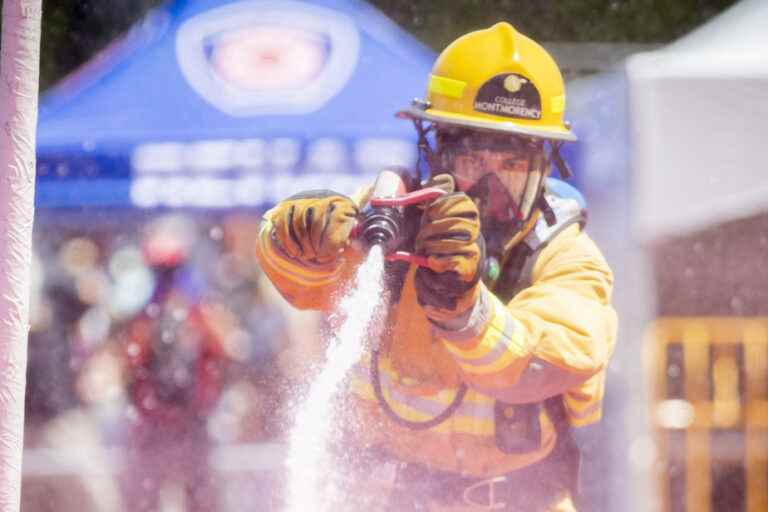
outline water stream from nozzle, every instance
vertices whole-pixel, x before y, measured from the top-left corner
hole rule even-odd
[[[344,321],[328,346],[324,365],[311,386],[308,393],[296,408],[294,427],[290,430],[287,460],[287,512],[296,512],[342,510],[338,508],[339,497],[344,491],[333,476],[337,463],[331,453],[330,446],[344,416],[337,408],[337,398],[344,386],[345,378],[351,369],[361,358],[368,343],[372,324],[383,296],[382,280],[384,264],[383,248],[374,242],[366,259],[359,268],[349,290],[339,305],[339,311]]]

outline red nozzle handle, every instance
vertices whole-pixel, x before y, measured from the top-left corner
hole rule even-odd
[[[388,261],[404,261],[415,264],[419,266],[425,267],[429,267],[428,258],[426,257],[403,251],[396,251],[387,255],[385,258]]]
[[[421,189],[399,196],[391,198],[372,198],[369,203],[374,207],[400,207],[429,202],[447,193],[444,190],[436,187],[429,187]]]

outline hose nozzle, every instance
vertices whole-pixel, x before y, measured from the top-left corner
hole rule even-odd
[[[374,185],[371,202],[364,214],[361,231],[362,238],[369,246],[381,245],[385,254],[394,250],[399,243],[403,221],[403,206],[388,203],[380,204],[376,200],[393,200],[407,193],[409,182],[407,170],[400,168],[389,168],[380,172]]]
[[[403,219],[402,213],[397,209],[389,207],[377,207],[370,210],[363,221],[362,230],[362,236],[369,246],[377,245],[381,245],[385,254],[395,249],[399,241]]]
[[[360,232],[363,239],[369,246],[380,245],[385,255],[393,255],[400,244],[403,228],[405,222],[404,211],[407,206],[427,203],[445,194],[445,190],[435,187],[424,188],[409,192],[409,188],[413,187],[412,179],[404,169],[384,169],[377,178],[369,205],[364,212]],[[393,258],[403,260],[414,256],[407,253],[400,253]]]

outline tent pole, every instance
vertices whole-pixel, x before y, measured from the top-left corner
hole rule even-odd
[[[2,11],[2,33],[0,65],[0,512],[16,512],[20,509],[21,467],[23,445],[24,399],[29,318],[31,243],[34,214],[35,148],[37,116],[42,5],[41,0],[4,0]]]

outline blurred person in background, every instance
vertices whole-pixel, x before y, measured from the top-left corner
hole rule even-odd
[[[103,429],[98,417],[90,408],[90,402],[80,387],[84,371],[83,345],[80,323],[84,315],[93,305],[86,301],[78,287],[78,277],[53,261],[49,261],[44,276],[41,267],[37,275],[43,279],[35,299],[29,341],[25,417],[25,445],[24,478],[22,488],[22,510],[47,511],[117,512],[121,509],[120,496],[114,474],[113,461],[105,449]],[[48,449],[62,457],[63,464],[51,464]]]
[[[349,500],[360,499],[367,479],[380,494],[378,502],[391,511],[572,511],[576,509],[580,453],[575,438],[579,430],[600,420],[606,371],[615,343],[617,320],[611,301],[613,275],[597,246],[584,231],[585,211],[579,192],[562,182],[545,179],[554,163],[564,175],[568,171],[559,154],[560,145],[576,138],[563,118],[565,106],[564,84],[556,63],[542,47],[503,22],[488,29],[472,32],[456,40],[440,54],[429,78],[427,100],[418,100],[400,115],[412,119],[418,131],[421,162],[429,167],[427,186],[438,187],[446,193],[424,206],[405,209],[406,230],[414,233],[399,246],[422,257],[422,262],[387,262],[384,279],[392,300],[382,338],[352,373],[347,401],[353,407],[346,439],[350,450],[362,452]],[[370,190],[352,199],[332,191],[307,191],[284,200],[266,214],[256,252],[263,269],[282,295],[296,307],[332,312],[339,294],[364,256],[364,249],[353,241],[356,226],[365,216]]]
[[[218,304],[204,301],[203,285],[190,261],[191,254],[198,241],[195,226],[186,217],[171,215],[154,220],[144,228],[141,241],[144,257],[154,277],[154,290],[148,305],[118,329],[113,338],[119,345],[123,358],[128,398],[133,410],[128,427],[123,487],[126,509],[132,511],[156,511],[168,496],[180,495],[186,511],[208,511],[217,509],[216,481],[208,460],[212,443],[208,431],[208,421],[218,402],[226,382],[229,359],[225,346],[227,336],[237,323],[232,314]]]
[[[37,267],[30,338],[24,494],[24,506],[34,510],[137,510],[186,505],[187,510],[227,493],[227,504],[262,498],[275,486],[265,473],[253,474],[236,449],[223,450],[226,460],[208,466],[212,444],[262,443],[276,440],[282,429],[280,410],[285,384],[275,356],[290,344],[279,309],[262,289],[263,279],[251,255],[259,216],[229,215],[212,221],[174,215],[144,219],[133,215],[113,225],[90,224],[86,227],[62,230],[57,218],[38,227],[36,245],[47,248]],[[198,479],[211,484],[199,485],[201,497],[187,493],[185,482]],[[37,449],[53,449],[63,464],[48,464],[49,452]],[[170,332],[166,340],[182,338],[175,343],[153,345],[165,332]],[[123,509],[117,477],[121,475],[126,505]],[[163,445],[163,439],[180,440],[180,446]],[[263,469],[270,462],[258,461],[257,466]],[[225,475],[214,474],[216,470],[230,471]],[[125,453],[122,466],[117,454]]]

